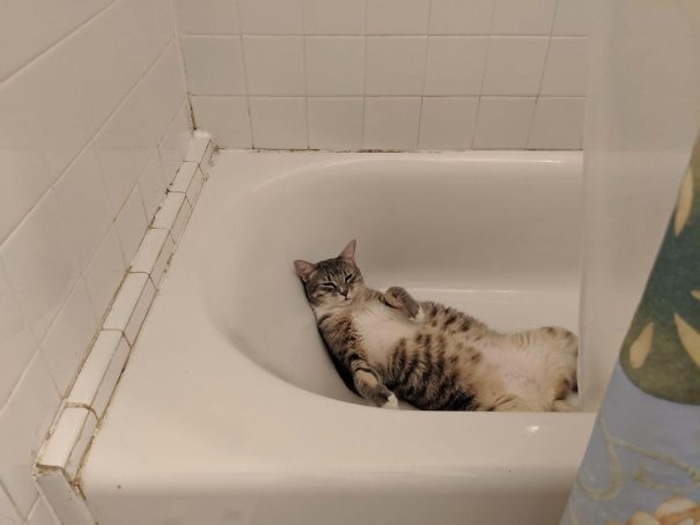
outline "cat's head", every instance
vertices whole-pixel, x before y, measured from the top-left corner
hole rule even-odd
[[[348,305],[364,287],[363,279],[354,257],[356,242],[353,238],[336,258],[329,259],[314,263],[301,260],[295,260],[294,265],[296,272],[303,284],[308,301],[315,307],[323,306],[330,307]]]

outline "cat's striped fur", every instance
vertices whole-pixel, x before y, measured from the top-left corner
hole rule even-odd
[[[576,386],[577,338],[564,328],[547,327],[514,334],[500,334],[476,319],[453,308],[432,302],[417,303],[404,288],[393,287],[382,293],[366,286],[354,259],[355,241],[351,241],[338,257],[315,263],[295,260],[295,268],[317,320],[318,328],[336,368],[348,387],[377,406],[396,408],[398,397],[421,409],[436,410],[525,411],[572,410],[565,400]]]

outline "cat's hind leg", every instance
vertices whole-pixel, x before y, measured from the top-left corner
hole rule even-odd
[[[395,308],[405,313],[411,321],[421,325],[425,318],[424,313],[420,305],[404,288],[394,286],[386,290],[382,297],[383,301],[392,308]]]

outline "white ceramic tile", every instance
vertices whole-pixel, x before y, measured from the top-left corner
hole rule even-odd
[[[77,257],[80,269],[84,268],[92,257],[112,221],[112,217],[109,199],[101,169],[94,151],[91,147],[87,147],[57,182],[54,188],[66,225],[72,248]]]
[[[486,60],[489,37],[429,37],[428,42],[424,95],[476,95],[480,94]]]
[[[427,33],[430,4],[430,0],[367,0],[367,34],[392,35],[408,34],[421,35]]]
[[[244,74],[243,61],[240,38],[231,36],[185,36],[181,38],[183,56],[185,64],[188,92],[194,95],[242,95],[246,93]]]
[[[38,478],[37,482],[46,498],[50,503],[53,510],[61,523],[73,525],[94,525],[96,522],[92,516],[85,502],[79,493],[73,488],[65,477],[62,471],[52,470],[43,472]]]
[[[182,60],[179,54],[177,45],[174,40],[163,53],[143,81],[147,92],[149,115],[149,144],[159,145],[167,134],[173,120],[186,99],[185,78],[182,66]]]
[[[0,242],[6,238],[12,230],[35,204],[51,183],[47,170],[43,160],[38,152],[29,150],[18,150],[2,149],[0,153],[0,171],[2,175],[0,179]],[[0,88],[0,99],[2,96],[2,88]]]
[[[254,148],[273,149],[305,149],[308,145],[306,118],[306,102],[304,98],[279,98],[250,97],[250,106]]]
[[[24,369],[39,345],[23,318],[18,303],[10,286],[3,267],[0,262],[0,360],[3,364],[0,368],[0,406],[4,405]]]
[[[417,147],[421,101],[420,97],[379,97],[366,99],[365,108],[363,147],[369,149],[413,150]]]
[[[157,210],[165,196],[166,185],[161,164],[161,160],[158,155],[153,155],[140,177],[138,183],[140,191],[143,201],[143,205],[145,210],[147,223],[151,222]]]
[[[547,58],[542,86],[541,95],[573,95],[582,96],[586,94],[588,85],[588,76],[590,57],[588,37],[552,37]]]
[[[198,165],[194,163],[187,163],[180,171],[170,187],[170,191],[185,193],[187,200],[193,209],[195,206],[204,183],[204,179],[203,174]]]
[[[175,0],[174,4],[178,27],[181,33],[186,34],[236,34],[239,29],[238,17],[235,2],[231,0]]]
[[[68,398],[68,403],[91,406],[99,419],[103,417],[109,401],[127,361],[130,351],[130,347],[120,331],[103,330],[100,334],[73,387]]]
[[[95,138],[95,148],[110,199],[113,219],[117,216],[143,170],[152,156],[157,150],[158,141],[154,137],[152,114],[151,94],[147,84],[142,81],[129,95]]]
[[[490,37],[488,57],[482,91],[483,95],[535,95],[539,92],[549,39],[545,37]]]
[[[153,227],[158,228],[169,229],[171,235],[175,244],[178,243],[191,214],[191,208],[184,194],[180,193],[169,193],[166,198],[163,205],[154,218]]]
[[[551,32],[557,0],[493,0],[494,6],[492,28],[492,34],[499,35],[547,35]]]
[[[27,525],[60,525],[43,497],[39,497],[27,519]]]
[[[84,407],[69,406],[62,409],[53,427],[52,434],[42,447],[37,458],[38,465],[46,467],[56,467],[64,469],[69,479],[74,480],[90,441],[96,429],[97,419],[91,411]]]
[[[42,4],[21,2],[11,3],[3,6],[3,15],[0,19],[0,82],[34,57],[50,47],[83,22],[102,10],[112,0],[79,0],[63,4]]]
[[[528,143],[528,148],[539,149],[580,149],[582,146],[585,109],[585,98],[581,97],[562,98],[554,97],[540,97],[537,101]]]
[[[242,34],[302,34],[303,30],[302,15],[302,0],[239,0],[238,4]]]
[[[49,191],[0,248],[0,256],[4,261],[8,276],[27,320],[37,338],[41,339],[67,298],[78,277],[78,270],[74,258],[68,249],[69,244],[58,205],[53,191]]]
[[[446,149],[470,149],[473,138],[478,101],[478,97],[463,98],[427,97],[422,100],[419,141],[417,146],[421,149],[441,150]]]
[[[306,46],[307,91],[309,96],[335,96],[358,95],[364,94],[365,47],[365,39],[361,37],[309,37],[305,38]]]
[[[22,523],[22,519],[19,515],[9,496],[5,491],[2,485],[0,483],[0,523],[5,523],[8,525],[18,525]]]
[[[84,278],[89,297],[96,317],[101,319],[121,281],[126,267],[122,255],[116,228],[112,226],[86,269],[84,274]]]
[[[432,0],[429,30],[430,34],[455,35],[488,35],[490,30],[492,11],[492,0]]]
[[[32,466],[33,458],[44,438],[59,404],[60,398],[52,380],[49,369],[40,352],[36,352],[10,399],[0,412],[0,428],[13,430],[3,434],[3,445],[0,449],[0,478],[19,511],[24,517],[28,514],[38,494],[32,478]]]
[[[478,149],[520,149],[525,148],[535,103],[535,97],[481,97],[477,114],[477,120],[473,148]]]
[[[137,185],[134,189],[121,210],[115,222],[120,241],[124,261],[129,264],[134,256],[148,225],[141,195]]]
[[[76,373],[81,362],[85,357],[97,327],[97,319],[93,310],[83,281],[79,280],[67,302],[57,316],[55,321],[40,344],[41,348],[52,375],[60,393],[65,393]]]
[[[590,33],[591,19],[591,11],[593,7],[593,3],[589,0],[559,0],[554,21],[553,34],[567,36],[588,36]]]
[[[362,98],[308,98],[309,135],[310,147],[316,149],[354,150],[362,148],[364,102]]]
[[[249,105],[247,97],[192,97],[191,101],[197,127],[210,133],[223,148],[251,148],[252,140],[250,125]]]
[[[211,169],[215,165],[217,158],[217,154],[219,151],[219,147],[214,140],[210,140],[206,149],[199,163],[200,170],[201,170],[205,181],[209,178]]]
[[[170,126],[163,140],[158,147],[163,171],[165,177],[169,182],[174,177],[186,153],[192,133],[192,125],[191,121],[189,103],[186,101],[181,107]]]
[[[303,37],[244,37],[244,48],[249,92],[250,96],[271,95],[277,95],[288,96],[305,94],[304,53]]]
[[[119,330],[123,333],[128,343],[133,346],[155,294],[155,289],[148,275],[141,273],[129,273],[125,279],[103,324],[103,330]]]
[[[419,95],[422,93],[427,37],[372,37],[367,39],[366,91],[367,95]]]
[[[366,0],[304,0],[304,27],[306,35],[363,35],[365,31],[365,11]]]
[[[190,141],[184,160],[187,161],[199,162],[201,161],[210,142],[211,138],[207,131],[200,130],[194,131],[192,139]]]
[[[156,287],[159,287],[161,279],[174,250],[174,243],[168,229],[151,228],[146,234],[134,260],[132,266],[131,271],[137,273],[146,273],[150,275],[152,281]]]

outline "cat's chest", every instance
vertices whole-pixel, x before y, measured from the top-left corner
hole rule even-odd
[[[418,327],[409,321],[404,313],[377,302],[357,309],[352,316],[353,325],[357,333],[361,338],[365,349],[371,359],[383,362],[390,351],[394,349],[402,338],[411,338],[417,333]]]

